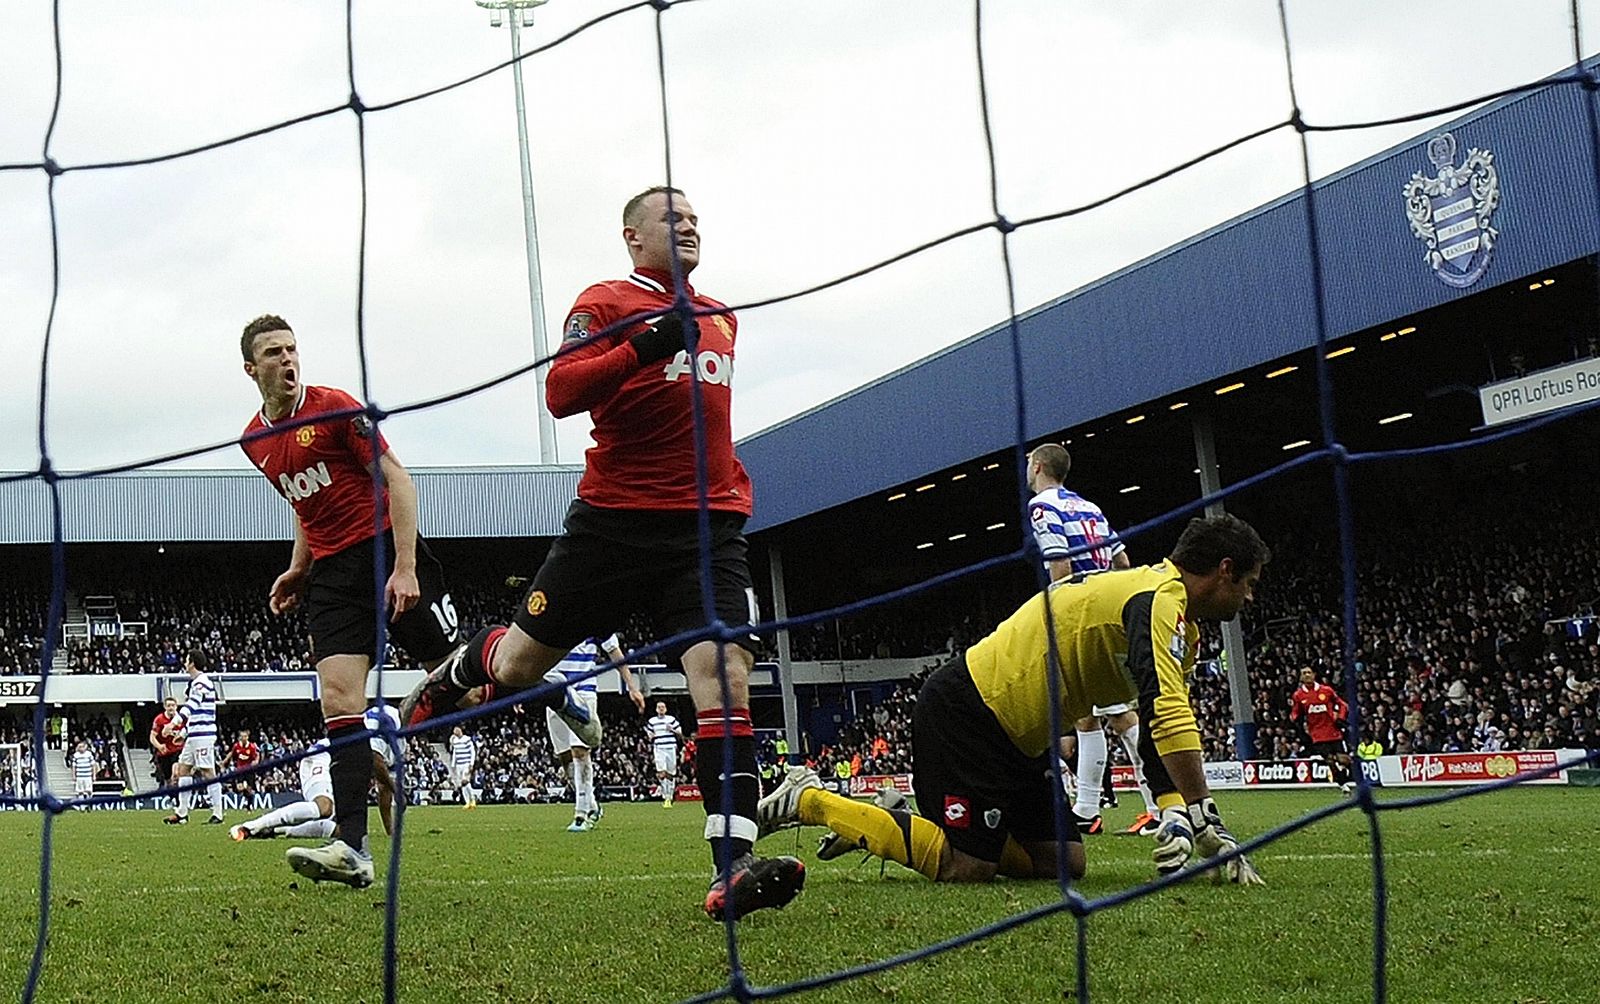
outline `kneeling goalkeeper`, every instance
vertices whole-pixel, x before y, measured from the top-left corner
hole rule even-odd
[[[1196,657],[1200,620],[1231,620],[1250,599],[1270,552],[1252,527],[1233,516],[1192,519],[1169,558],[1158,564],[1058,581],[1026,603],[991,634],[930,675],[920,693],[913,719],[914,788],[920,815],[890,810],[829,793],[810,768],[795,768],[758,809],[763,834],[798,823],[828,826],[844,840],[942,882],[982,882],[1001,874],[1014,877],[1056,877],[1057,845],[1050,757],[1056,749],[1049,704],[1048,647],[1053,629],[1060,668],[1061,723],[1085,717],[1093,706],[1137,701],[1142,723],[1140,749],[1162,819],[1153,860],[1162,874],[1179,871],[1196,855],[1213,857],[1237,845],[1222,823],[1206,782],[1201,744],[1185,681]],[[1081,837],[1068,820],[1066,860],[1071,877],[1081,877],[1085,867]],[[1259,885],[1263,880],[1242,856],[1229,863],[1226,874],[1234,882]]]

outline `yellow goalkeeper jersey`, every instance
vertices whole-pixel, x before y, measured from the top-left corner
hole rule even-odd
[[[1197,724],[1189,699],[1186,678],[1194,663],[1199,635],[1198,627],[1186,619],[1187,594],[1177,568],[1167,561],[1154,565],[1094,574],[1075,580],[1059,580],[1027,602],[985,638],[967,650],[966,663],[977,690],[1019,750],[1032,758],[1054,747],[1049,704],[1048,651],[1049,624],[1053,623],[1060,666],[1061,720],[1065,729],[1096,706],[1137,702],[1141,722],[1161,754],[1201,749]]]

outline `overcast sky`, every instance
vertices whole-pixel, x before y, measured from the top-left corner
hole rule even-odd
[[[760,299],[820,282],[990,216],[969,0],[697,0],[664,16],[674,178],[700,213],[703,250],[695,286],[729,303]],[[237,435],[260,402],[240,367],[238,332],[256,314],[280,313],[296,327],[307,381],[359,389],[355,332],[358,175],[355,118],[346,112],[207,154],[155,166],[66,174],[57,184],[62,286],[50,366],[48,429],[56,466],[71,469],[122,463]],[[1052,0],[990,0],[983,8],[1002,211],[1015,220],[1096,198],[1288,114],[1289,103],[1273,2],[1103,4]],[[457,389],[532,359],[511,75],[508,69],[450,93],[367,118],[370,205],[365,315],[374,399],[388,407]],[[51,153],[63,165],[147,156],[228,136],[346,100],[344,4],[333,2],[103,4],[63,0],[64,96]],[[548,330],[555,332],[582,287],[629,270],[618,218],[628,196],[665,178],[652,12],[630,12],[524,63]],[[741,315],[734,431],[744,437],[1004,320],[1005,294],[996,234],[987,231],[822,295]],[[1289,5],[1301,105],[1311,122],[1360,121],[1438,106],[1554,72],[1572,61],[1566,0],[1437,4],[1300,0]],[[1018,305],[1036,306],[1296,187],[1300,169],[1295,135],[1283,130],[1116,205],[1014,235]],[[39,362],[49,300],[49,235],[43,172],[0,172],[0,469],[34,468]],[[357,2],[354,63],[368,105],[459,79],[508,57],[510,36],[466,0]],[[533,379],[526,377],[474,399],[390,421],[385,428],[397,456],[411,466],[536,462]],[[0,163],[38,160],[55,83],[48,2],[20,0],[0,7]],[[1429,128],[1429,123],[1312,138],[1315,170],[1327,173]],[[620,0],[552,0],[523,39],[531,47],[621,4]],[[558,423],[560,461],[581,463],[587,420]],[[1063,350],[1064,393],[1073,379],[1109,379]],[[244,466],[233,448],[193,460],[190,467]],[[1600,0],[1584,4],[1586,37],[1600,38]]]

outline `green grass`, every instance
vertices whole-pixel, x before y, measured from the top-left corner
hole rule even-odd
[[[723,931],[699,912],[709,869],[698,805],[663,811],[658,805],[612,805],[599,831],[567,835],[564,807],[427,808],[408,812],[399,925],[400,1000],[411,1002],[667,1002],[720,986],[727,972]],[[51,935],[39,1000],[49,1002],[168,1001],[381,1002],[383,888],[360,892],[298,880],[283,864],[284,840],[231,844],[220,827],[165,828],[156,813],[65,814],[56,825]],[[1544,788],[1517,791],[1383,817],[1390,883],[1389,983],[1393,1002],[1591,1002],[1599,998],[1592,965],[1600,919],[1600,865],[1589,848],[1600,791]],[[1244,889],[1193,882],[1090,918],[1090,991],[1098,1001],[1358,1002],[1372,1000],[1372,876],[1364,816],[1346,812],[1257,853],[1268,888]],[[771,837],[762,850],[800,853],[811,864],[807,889],[789,908],[740,922],[740,952],[752,982],[771,984],[894,955],[1054,899],[1051,883],[1001,882],[981,887],[936,886],[894,865],[810,861],[817,829]],[[801,997],[808,1002],[1034,1002],[1074,1000],[1074,919],[1059,914],[950,953]],[[0,814],[0,964],[11,994],[21,988],[35,937],[40,816]],[[1096,897],[1139,883],[1151,874],[1146,839],[1091,837],[1085,893]],[[1221,803],[1235,833],[1249,834],[1329,801],[1332,793],[1225,793]]]

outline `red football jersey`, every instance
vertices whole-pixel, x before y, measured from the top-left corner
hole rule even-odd
[[[242,744],[236,741],[232,744],[230,752],[232,759],[232,765],[234,769],[245,769],[255,765],[261,760],[261,754],[258,746],[253,742],[246,744]]]
[[[160,741],[154,751],[159,755],[174,755],[181,751],[183,744],[182,729],[175,738],[168,740],[163,735],[163,730],[173,719],[163,711],[157,714],[152,724],[152,730]]]
[[[294,508],[314,558],[323,558],[374,536],[374,493],[370,467],[389,447],[364,415],[346,415],[241,443],[243,451]],[[294,410],[280,421],[361,407],[353,397],[340,389],[306,385]],[[259,411],[245,429],[246,436],[274,427]],[[381,529],[390,528],[388,491],[380,490],[383,512]]]
[[[1342,739],[1344,734],[1341,723],[1346,718],[1348,709],[1346,704],[1333,688],[1323,682],[1311,686],[1301,685],[1294,691],[1290,713],[1291,720],[1298,721],[1304,716],[1307,730],[1313,742],[1330,742]]]
[[[691,364],[699,375],[705,432],[708,507],[750,515],[752,503],[749,476],[734,454],[730,416],[737,322],[731,313],[698,317],[699,339],[693,363],[685,349],[672,358],[642,366],[628,339],[646,327],[645,320],[561,355],[551,365],[547,378],[547,402],[557,418],[588,411],[595,423],[577,496],[602,509],[691,510],[698,506],[694,442]],[[670,276],[642,268],[624,280],[606,281],[584,290],[570,311],[563,331],[567,343],[580,340],[629,315],[667,313],[673,302]],[[717,309],[725,305],[687,289],[694,307]]]

